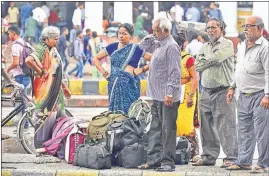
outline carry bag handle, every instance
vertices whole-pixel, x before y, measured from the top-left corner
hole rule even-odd
[[[136,132],[138,134],[140,135],[138,136],[142,136],[143,134],[143,133],[140,129],[134,122],[133,120],[130,120],[131,124],[132,124],[133,128]]]

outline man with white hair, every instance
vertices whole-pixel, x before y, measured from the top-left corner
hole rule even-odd
[[[153,53],[150,65],[147,90],[147,95],[153,99],[153,103],[151,108],[152,118],[149,134],[149,140],[147,152],[147,163],[137,167],[143,169],[151,169],[157,167],[156,171],[167,172],[175,171],[176,137],[176,122],[178,114],[178,109],[180,102],[180,95],[181,91],[180,86],[181,69],[180,65],[181,55],[180,50],[170,33],[172,25],[168,18],[162,17],[158,17],[153,22],[153,35],[148,36],[143,39],[140,44],[140,47],[145,50],[151,50]]]

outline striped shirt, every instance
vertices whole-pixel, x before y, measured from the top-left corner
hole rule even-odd
[[[246,42],[243,49],[244,51],[244,57],[238,60],[238,64],[236,65],[236,69],[235,78],[236,86],[239,90],[240,92],[247,93],[252,93],[264,90],[265,94],[269,94],[269,65],[268,42],[262,35],[255,43],[252,47],[246,49]]]
[[[202,86],[206,88],[210,88],[227,87],[231,85],[233,81],[234,72],[235,68],[235,63],[234,50],[232,41],[224,38],[225,37],[220,37],[213,46],[210,42],[208,42],[204,44],[199,52],[198,58],[195,61],[195,65],[196,71],[201,72],[202,72],[202,78],[201,82]]]
[[[170,36],[159,42],[155,40],[153,36],[150,36],[148,39],[141,41],[140,45],[141,49],[150,50],[153,54],[150,63],[150,67],[148,79],[147,90],[147,96],[151,97],[154,100],[161,101],[165,101],[165,96],[169,95],[173,95],[173,101],[176,102],[180,100],[181,88],[181,60],[181,56],[179,48],[177,44],[174,40],[171,35]]]

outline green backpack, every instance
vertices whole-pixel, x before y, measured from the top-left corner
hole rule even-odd
[[[101,114],[96,116],[91,119],[93,120],[89,122],[87,134],[87,140],[95,142],[100,141],[105,141],[106,137],[105,133],[110,124],[111,124],[116,121],[120,121],[124,120],[128,118],[127,115],[123,114],[125,113],[121,111],[113,111],[115,112],[109,111],[104,111],[106,112],[102,112]]]

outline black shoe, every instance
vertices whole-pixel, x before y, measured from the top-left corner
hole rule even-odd
[[[163,165],[163,166],[156,168],[155,171],[160,172],[171,172],[175,171],[175,167],[173,167],[169,165]]]

